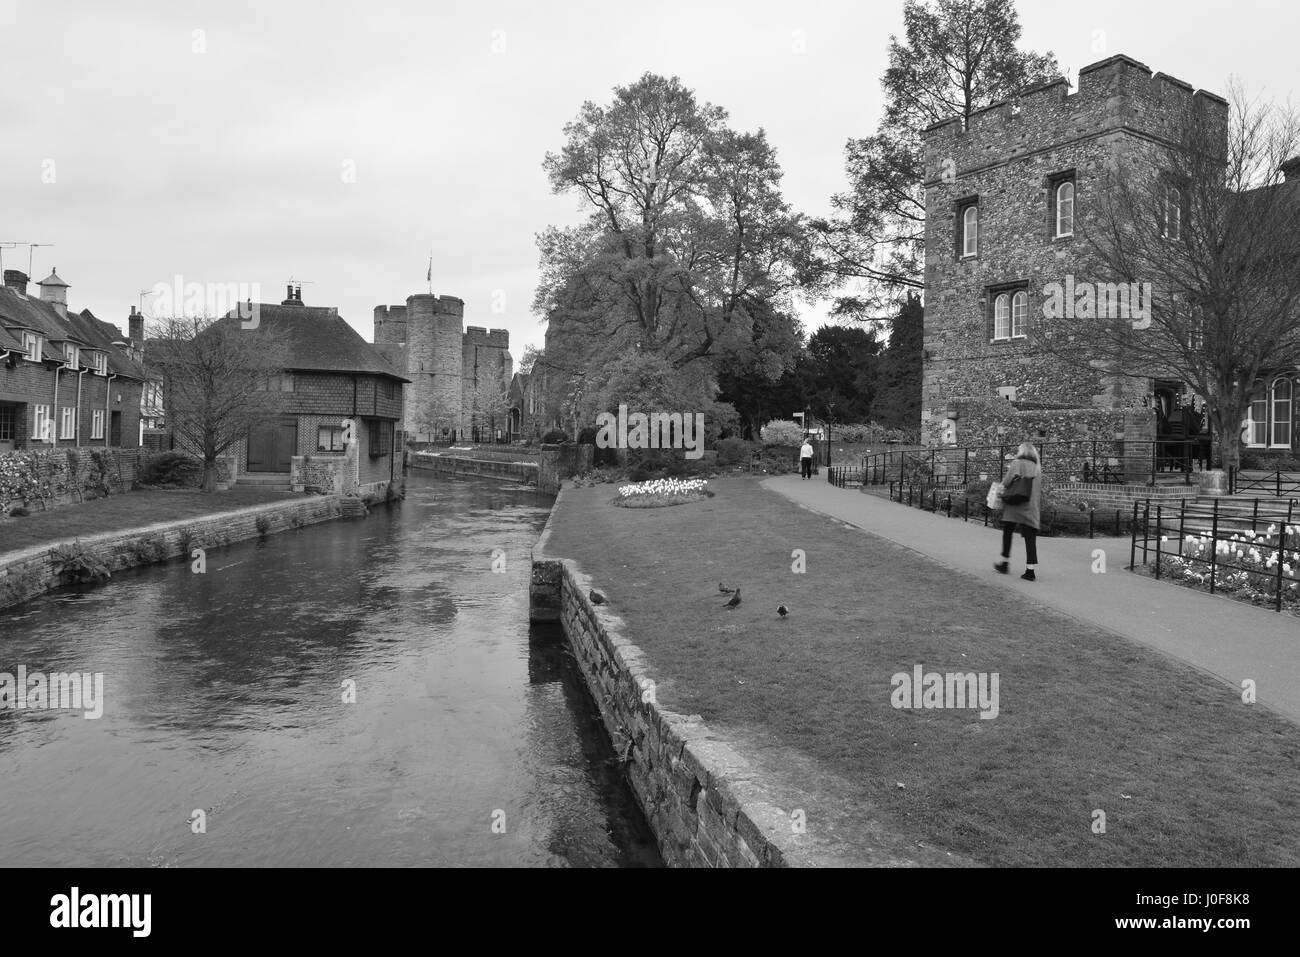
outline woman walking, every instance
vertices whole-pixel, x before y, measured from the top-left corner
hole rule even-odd
[[[1025,541],[1027,567],[1022,579],[1035,582],[1037,561],[1036,538],[1040,525],[1041,472],[1038,452],[1030,442],[1019,445],[1016,459],[1011,463],[1003,480],[1004,489],[1003,496],[1001,560],[993,566],[1000,574],[1008,573],[1013,534],[1018,527]]]

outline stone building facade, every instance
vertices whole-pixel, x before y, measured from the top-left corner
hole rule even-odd
[[[973,114],[965,124],[960,117],[934,125],[924,132],[926,210],[925,327],[921,430],[926,444],[995,445],[1005,442],[1093,439],[1153,440],[1168,421],[1159,390],[1166,389],[1171,404],[1188,397],[1178,393],[1179,384],[1125,376],[1118,370],[1066,361],[1035,349],[1026,333],[1030,323],[1046,321],[1043,308],[1054,283],[1112,281],[1097,271],[1077,233],[1118,157],[1160,173],[1159,155],[1192,105],[1226,115],[1227,101],[1119,55],[1082,68],[1075,91],[1061,78]]]
[[[464,301],[458,297],[421,294],[409,296],[405,305],[381,305],[374,308],[374,346],[409,379],[404,421],[407,437],[414,441],[494,441],[499,431],[504,441],[508,427],[508,412],[505,398],[512,372],[508,330],[464,325]]]

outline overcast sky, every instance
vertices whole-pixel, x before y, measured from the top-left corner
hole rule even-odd
[[[186,282],[260,284],[263,301],[279,302],[289,277],[301,280],[307,305],[332,305],[369,340],[373,307],[428,290],[426,270],[432,252],[434,292],[464,298],[467,324],[508,328],[515,357],[543,334],[530,309],[537,272],[536,232],[583,216],[575,197],[552,195],[540,164],[585,99],[608,102],[612,89],[650,71],[677,76],[701,98],[726,108],[736,130],[765,128],[785,171],[785,196],[799,211],[823,215],[830,195],[843,187],[843,142],[875,129],[889,34],[901,32],[902,2],[564,2],[247,2],[0,0],[0,242],[54,243],[35,250],[34,281],[58,267],[72,306],[121,324],[142,291],[180,275]],[[1022,0],[1025,48],[1053,51],[1072,81],[1080,67],[1117,52],[1202,88],[1222,93],[1230,73],[1269,98],[1289,99],[1293,92],[1300,14],[1290,5],[1253,0],[1215,3],[1180,0]],[[28,249],[3,249],[5,267],[27,269]],[[810,329],[821,322],[814,305],[803,316]]]

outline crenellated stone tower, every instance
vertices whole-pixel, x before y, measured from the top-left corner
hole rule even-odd
[[[507,329],[463,328],[465,304],[459,297],[418,294],[408,297],[405,305],[377,306],[374,311],[374,342],[409,379],[403,429],[421,440],[441,441],[454,434],[459,438],[489,440],[494,427],[505,430],[506,412],[496,410],[490,400],[495,391],[503,393],[509,384],[512,365]]]
[[[1131,167],[1161,176],[1163,148],[1174,139],[1189,108],[1198,108],[1226,118],[1226,101],[1119,54],[1081,69],[1073,94],[1066,79],[1058,79],[973,114],[965,124],[960,116],[928,127],[923,136],[926,202],[925,325],[921,430],[926,444],[984,445],[1022,439],[1154,439],[1155,418],[1143,405],[1154,386],[1096,367],[1089,369],[1036,352],[1023,331],[1028,323],[1044,320],[1044,303],[1053,283],[1114,281],[1099,275],[1080,232],[1096,209],[1105,174],[1122,156]]]

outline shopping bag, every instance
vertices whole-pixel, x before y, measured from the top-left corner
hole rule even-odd
[[[1003,483],[995,481],[991,484],[986,501],[987,507],[992,510],[1000,508],[1002,504],[1002,496],[1004,489]]]
[[[1027,503],[1031,497],[1033,478],[1021,475],[1015,475],[1010,484],[1002,491],[1002,504],[1007,505],[1018,505]]]

